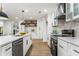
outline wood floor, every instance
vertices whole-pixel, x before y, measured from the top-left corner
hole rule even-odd
[[[33,39],[33,43],[31,48],[29,50],[27,54],[29,56],[51,56],[50,49],[47,44],[46,42],[42,42],[42,40],[38,39]]]

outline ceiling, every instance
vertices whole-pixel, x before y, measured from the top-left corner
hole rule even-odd
[[[43,17],[49,13],[52,13],[54,11],[56,4],[54,3],[4,3],[2,4],[3,10],[9,17],[9,19],[14,20],[22,20],[35,19],[37,20],[38,18]],[[25,12],[22,12],[23,9]],[[1,4],[0,3],[0,5],[1,5]]]

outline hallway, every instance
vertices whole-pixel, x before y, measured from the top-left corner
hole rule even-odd
[[[28,54],[30,56],[51,56],[50,50],[46,42],[42,42],[42,40],[38,39],[34,39],[33,42],[32,47],[29,49]]]

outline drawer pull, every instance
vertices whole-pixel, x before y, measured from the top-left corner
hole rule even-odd
[[[6,49],[4,50],[7,51],[11,49],[11,47],[10,47]]]
[[[28,45],[28,40],[26,40],[26,44]]]
[[[75,50],[72,50],[75,52],[79,54],[79,51]]]
[[[60,44],[59,47],[63,48]]]

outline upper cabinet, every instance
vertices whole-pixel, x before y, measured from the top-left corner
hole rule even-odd
[[[79,3],[67,3],[66,6],[66,21],[71,21],[75,20],[76,21],[79,17]]]
[[[66,6],[66,21],[71,21],[72,19],[73,13],[72,15],[73,11],[73,4],[71,3],[67,3]]]
[[[60,3],[58,4],[57,5],[57,6],[56,10],[54,14],[55,14],[55,19],[61,20],[65,20],[66,22],[73,21],[78,21],[79,17],[79,3]]]
[[[78,3],[74,3],[73,6],[73,20],[78,19],[79,17],[79,4]]]

